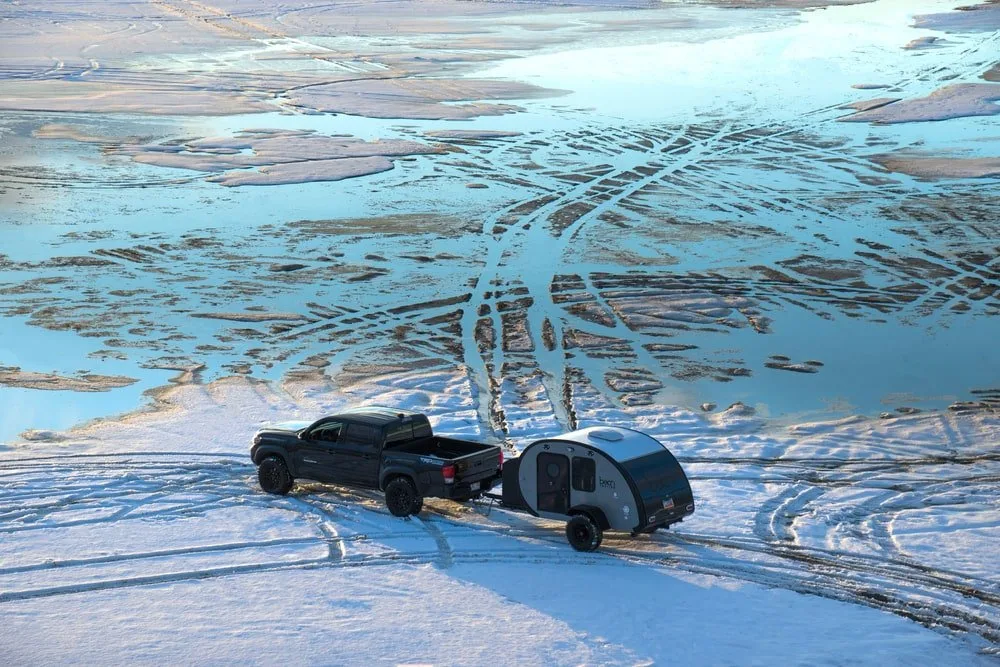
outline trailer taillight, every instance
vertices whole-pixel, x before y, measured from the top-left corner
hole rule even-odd
[[[453,484],[455,477],[455,467],[453,464],[449,464],[442,467],[442,474],[444,479],[444,483],[449,484]]]
[[[500,450],[498,458],[498,469],[502,469],[504,462],[504,455],[502,450]]]

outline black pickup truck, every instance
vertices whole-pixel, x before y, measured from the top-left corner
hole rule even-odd
[[[363,407],[323,418],[311,424],[293,423],[262,429],[252,438],[251,459],[258,467],[258,479],[263,491],[285,495],[297,478],[382,490],[389,510],[395,517],[419,513],[425,497],[437,497],[463,501],[482,495],[500,481],[503,456],[500,446],[435,436],[426,415],[401,409],[380,407]]]

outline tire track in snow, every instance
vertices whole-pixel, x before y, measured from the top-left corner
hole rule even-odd
[[[449,569],[454,564],[455,553],[452,547],[449,543],[443,531],[432,522],[423,517],[417,516],[416,518],[425,529],[432,537],[437,545],[439,553],[439,557],[435,564],[441,569]]]
[[[320,492],[279,498],[261,495],[253,506],[274,507],[313,518],[318,534],[314,536],[207,545],[90,558],[57,560],[50,563],[2,568],[0,576],[105,564],[202,554],[235,553],[274,546],[327,544],[329,551],[325,557],[236,565],[0,592],[0,602],[46,597],[153,584],[308,567],[354,567],[400,565],[434,565],[443,569],[466,563],[542,562],[569,565],[621,561],[623,566],[656,566],[734,578],[867,605],[890,611],[928,625],[975,633],[994,641],[1000,636],[995,614],[1000,607],[1000,592],[994,583],[893,558],[882,559],[788,543],[778,523],[794,517],[819,497],[814,489],[800,484],[771,500],[758,516],[764,538],[724,538],[679,532],[646,540],[627,541],[609,534],[606,553],[578,554],[565,544],[560,530],[499,512],[497,516],[514,523],[495,523],[475,512],[443,513],[431,506],[416,519],[419,530],[382,523],[381,530],[340,537],[337,525],[350,525],[354,519],[335,508],[379,501],[378,495],[315,485],[299,490]],[[424,536],[434,541],[435,550],[411,550],[396,554],[350,554],[345,547],[353,543],[377,543]],[[494,545],[489,549],[453,547],[439,521],[473,536],[516,539],[510,547]],[[147,467],[133,469],[129,474],[154,476],[165,467],[163,457],[179,456],[165,452]],[[156,500],[162,500],[163,486],[189,493],[188,477],[163,481]],[[245,499],[256,496],[248,482],[233,481],[229,491]],[[94,471],[94,461],[84,456],[70,457],[83,465],[76,473],[86,475]],[[213,471],[220,479],[232,474],[234,466],[229,462]],[[380,508],[359,510],[392,522],[388,512]],[[141,453],[117,456],[125,467],[142,457]],[[65,471],[70,461],[48,459],[43,463]],[[119,523],[132,515],[103,518],[104,523]],[[216,480],[209,474],[199,483],[210,487]],[[187,506],[218,505],[217,498]],[[197,467],[185,475],[198,475]]]

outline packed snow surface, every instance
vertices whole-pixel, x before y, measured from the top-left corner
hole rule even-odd
[[[586,386],[575,387],[586,424],[607,423],[642,428],[669,446],[687,468],[698,505],[696,514],[667,533],[637,538],[610,534],[596,554],[575,553],[564,540],[563,525],[492,507],[430,500],[421,514],[406,520],[390,516],[378,493],[300,482],[286,498],[261,492],[246,450],[254,429],[293,417],[307,420],[349,405],[377,402],[427,411],[438,432],[483,439],[475,412],[475,392],[464,370],[382,378],[339,391],[314,381],[273,385],[238,379],[178,387],[161,394],[156,409],[8,448],[0,465],[0,599],[5,619],[0,636],[14,665],[66,660],[125,663],[185,662],[314,664],[475,663],[519,664],[586,663],[815,664],[819,662],[990,664],[978,651],[997,639],[1000,579],[992,546],[1000,536],[994,444],[1000,436],[1000,419],[980,415],[910,415],[889,420],[850,419],[767,431],[759,418],[739,406],[712,416],[648,408],[616,408]],[[557,430],[540,403],[518,416],[514,449]]]

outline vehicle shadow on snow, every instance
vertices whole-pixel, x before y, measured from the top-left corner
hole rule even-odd
[[[450,576],[486,588],[499,596],[565,623],[590,644],[598,646],[619,645],[640,660],[725,664],[818,664],[817,656],[829,656],[828,664],[859,661],[879,661],[879,653],[891,663],[924,660],[935,653],[952,657],[963,648],[945,637],[899,617],[870,608],[829,599],[710,576],[675,573],[664,569],[628,563],[610,554],[577,555],[569,546],[559,545],[550,564],[526,554],[524,560],[486,566],[458,562],[447,571]],[[565,561],[581,555],[580,564]]]

